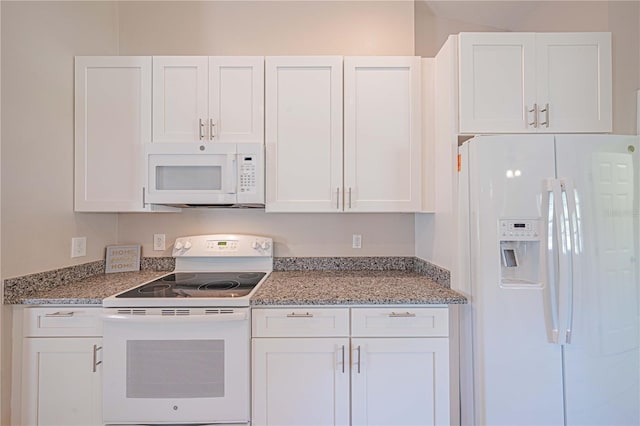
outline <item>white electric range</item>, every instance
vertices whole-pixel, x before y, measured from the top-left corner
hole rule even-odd
[[[177,238],[172,254],[176,259],[175,271],[103,300],[103,368],[103,419],[105,424],[183,424],[248,425],[250,421],[250,320],[249,299],[272,271],[273,243],[270,238],[250,235],[217,234]]]

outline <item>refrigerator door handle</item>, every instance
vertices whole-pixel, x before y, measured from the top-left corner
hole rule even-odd
[[[564,343],[570,344],[571,342],[573,319],[573,298],[576,266],[579,260],[579,254],[581,246],[580,219],[578,207],[577,194],[570,180],[563,179],[561,182],[563,190],[563,208],[566,210],[568,226],[566,228],[567,237],[566,237],[570,255],[569,259],[568,276],[566,294],[566,326],[564,335],[565,339]]]
[[[543,205],[545,210],[545,240],[547,244],[546,251],[546,256],[547,284],[544,289],[544,299],[545,323],[547,330],[548,342],[558,344],[559,330],[558,322],[557,278],[558,274],[557,267],[556,239],[557,235],[555,219],[556,207],[556,196],[555,186],[559,190],[559,185],[555,179],[547,179],[544,181],[543,196]]]

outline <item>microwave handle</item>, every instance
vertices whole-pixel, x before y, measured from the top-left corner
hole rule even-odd
[[[225,181],[224,182],[223,192],[230,194],[237,194],[237,181],[238,179],[236,167],[237,161],[236,154],[227,154],[225,171],[224,176]]]

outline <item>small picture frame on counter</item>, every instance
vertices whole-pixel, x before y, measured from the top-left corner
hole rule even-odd
[[[114,245],[106,247],[106,260],[105,273],[110,273],[136,271],[140,270],[141,245]]]

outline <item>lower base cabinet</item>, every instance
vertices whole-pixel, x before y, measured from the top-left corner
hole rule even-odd
[[[99,318],[100,309],[75,306],[59,308],[24,308],[22,349],[21,412],[20,424],[44,426],[83,426],[102,425],[102,371],[100,363],[102,342]]]
[[[434,308],[404,308],[399,313],[397,309],[342,308],[348,314],[343,316],[339,309],[305,308],[282,309],[276,308],[253,309],[253,426],[390,425],[449,425],[449,348],[447,307]],[[382,337],[369,337],[377,332]]]

